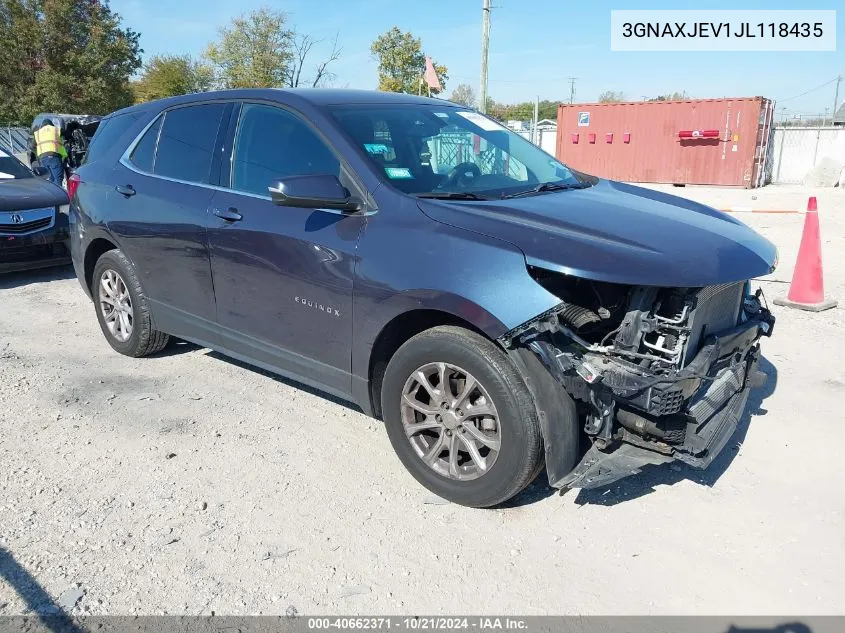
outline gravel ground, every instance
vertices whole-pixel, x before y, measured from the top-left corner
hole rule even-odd
[[[598,614],[844,614],[845,515],[841,401],[845,379],[844,307],[818,314],[775,308],[779,320],[773,338],[764,341],[765,369],[772,375],[768,386],[755,394],[739,431],[718,461],[705,473],[667,464],[602,490],[558,495],[542,478],[505,509],[474,510],[443,503],[416,484],[395,457],[381,425],[344,404],[187,344],[173,345],[158,357],[135,360],[115,354],[101,336],[92,308],[69,269],[0,277],[0,614],[21,614],[61,607],[79,614],[268,614],[431,613]],[[826,191],[820,198],[827,294],[845,301],[845,263],[839,250],[845,237],[845,192]],[[769,299],[786,292],[801,233],[801,215],[746,215],[741,217],[779,245],[782,266],[762,283]],[[699,188],[673,191],[701,199],[749,198],[751,193]],[[769,188],[763,194],[775,209],[784,196],[806,199],[806,191]]]

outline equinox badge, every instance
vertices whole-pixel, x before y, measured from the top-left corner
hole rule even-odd
[[[340,317],[339,311],[329,306],[324,305],[302,297],[296,296],[295,299],[296,302],[310,308],[324,312],[332,316]]]

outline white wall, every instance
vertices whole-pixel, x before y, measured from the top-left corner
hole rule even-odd
[[[540,130],[540,147],[545,151],[555,157],[556,149],[557,129],[550,129],[548,130]]]
[[[816,166],[826,159],[845,166],[845,128],[787,128],[775,129],[771,151],[772,163],[771,182],[781,184],[803,184],[805,179]]]

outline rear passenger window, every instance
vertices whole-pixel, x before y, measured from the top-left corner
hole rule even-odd
[[[89,163],[99,159],[104,153],[113,148],[130,126],[136,122],[140,115],[140,113],[133,112],[128,114],[113,116],[101,121],[91,141],[85,157],[82,163]],[[128,139],[121,149],[121,154],[129,143]]]
[[[222,115],[226,107],[226,103],[212,103],[174,109],[166,112],[159,137],[153,172],[157,175],[190,182],[209,183],[214,147]]]
[[[163,117],[159,116],[151,127],[147,131],[136,146],[130,157],[130,161],[141,170],[152,173],[153,169],[154,156],[160,128]]]

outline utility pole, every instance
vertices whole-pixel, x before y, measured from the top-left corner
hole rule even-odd
[[[533,118],[533,123],[532,138],[535,145],[539,146],[541,141],[539,132],[538,128],[539,114],[539,95],[535,99]]]
[[[488,94],[487,86],[488,82],[488,64],[489,42],[490,18],[490,0],[483,0],[482,23],[481,73],[480,82],[480,100],[479,109],[481,113],[486,113]]]
[[[571,104],[573,103],[575,91],[574,86],[575,82],[577,78],[575,77],[570,77],[568,79],[570,83],[570,94],[569,103]]]
[[[842,75],[840,74],[837,78],[833,107],[833,116],[832,118],[836,118],[838,100],[840,83],[842,82]]]

